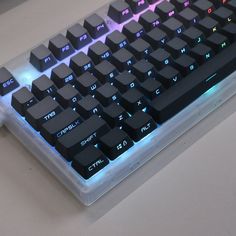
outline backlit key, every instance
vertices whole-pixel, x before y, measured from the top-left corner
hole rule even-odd
[[[64,35],[60,34],[59,34],[53,38],[49,41],[49,48],[50,50],[58,60],[62,60],[67,57],[74,53],[74,49],[69,41]]]
[[[5,67],[1,67],[0,70],[0,96],[3,96],[10,92],[19,86],[18,82],[17,82],[13,76]]]
[[[146,9],[146,7],[147,9],[149,5],[147,1],[148,0],[126,0],[126,1],[130,6],[134,14],[136,14]]]
[[[164,1],[157,5],[157,6],[155,10],[155,11],[163,20],[167,20],[170,17],[174,16],[176,13],[176,9],[174,5],[167,1]]]
[[[131,9],[129,5],[125,2],[123,1],[117,0],[110,4],[110,5],[108,13],[108,16],[114,20],[115,22],[119,23],[119,24],[124,22],[132,18],[133,14]]]
[[[197,1],[190,7],[194,10],[199,13],[200,16],[203,17],[206,15],[208,15],[212,14],[215,8],[213,4],[212,3],[212,2],[205,0],[199,0]]]
[[[69,39],[72,44],[74,48],[79,49],[87,45],[92,42],[91,36],[88,33],[86,29],[79,24],[75,24],[67,30],[67,35],[66,35],[68,39]]]
[[[30,62],[38,71],[42,72],[50,68],[54,65],[56,64],[56,60],[52,53],[51,52],[46,46],[42,45],[40,45],[31,51],[30,58]]]
[[[101,17],[96,14],[94,14],[85,19],[84,23],[84,27],[87,29],[90,34],[92,38],[96,39],[107,33],[109,30],[105,22]]]
[[[25,117],[27,121],[35,130],[40,131],[42,124],[50,120],[57,115],[62,111],[62,109],[57,102],[50,97],[46,97],[41,101],[37,103],[28,109],[27,110],[25,114]]]
[[[126,34],[126,36],[129,40],[131,42],[135,41],[136,39],[140,38],[144,35],[145,31],[142,25],[137,22],[133,20],[128,23],[129,24],[124,25],[123,29],[122,31],[125,36]]]

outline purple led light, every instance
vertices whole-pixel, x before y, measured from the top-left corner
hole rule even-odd
[[[169,12],[168,14],[170,17],[174,15],[175,13],[174,9],[173,11]]]
[[[141,6],[145,4],[145,0],[141,0],[138,2],[138,6]]]
[[[187,7],[191,4],[189,3],[191,2],[187,1],[185,2],[184,3],[184,7]]]
[[[125,9],[122,13],[123,16],[127,15],[131,12],[130,11],[127,7],[127,9]]]

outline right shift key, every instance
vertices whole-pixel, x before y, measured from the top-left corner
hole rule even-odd
[[[224,79],[236,70],[236,41],[234,43],[201,66],[190,74],[177,84],[158,97],[150,103],[149,112],[155,120],[159,123],[163,123],[175,115],[209,89],[216,84]]]

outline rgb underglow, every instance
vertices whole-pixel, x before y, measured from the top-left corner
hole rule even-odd
[[[165,136],[169,131],[170,125],[173,131],[176,125],[183,124],[186,120],[191,118],[191,114],[196,114],[195,121],[198,115],[196,111],[196,105],[192,104],[182,111],[165,124],[159,126],[150,134],[138,142],[131,148],[119,157],[113,161],[103,169],[89,179],[87,180],[83,179],[79,174],[71,168],[71,163],[66,162],[55,149],[46,142],[41,135],[32,128],[20,115],[15,112],[9,111],[11,112],[10,116],[13,121],[17,121],[22,127],[26,133],[34,134],[37,144],[42,144],[41,148],[52,151],[54,157],[59,158],[63,161],[68,168],[71,176],[77,178],[84,186],[94,186],[103,181],[107,175],[111,174],[112,171],[123,165],[129,160],[133,160],[137,163],[140,161],[136,159],[143,151],[141,150],[154,149],[151,145],[156,146],[160,144],[155,144],[157,137],[164,138],[172,136]],[[17,67],[13,64],[9,66],[13,74],[20,84],[22,86],[31,87],[32,81],[34,80],[43,74],[46,74],[50,79],[51,75],[51,70],[62,63],[64,63],[69,66],[70,58],[80,52],[87,53],[89,47],[97,41],[105,42],[106,36],[115,30],[122,31],[123,27],[127,22],[120,24],[116,23],[107,17],[106,22],[110,30],[108,33],[96,40],[92,40],[92,42],[80,50],[75,50],[74,54],[64,60],[59,62],[53,67],[42,73],[38,72],[35,68],[25,61],[20,63],[16,63]],[[217,96],[223,87],[221,83],[214,86],[204,93],[200,98],[196,100],[198,106],[207,101],[215,94]],[[11,102],[11,93],[1,99],[0,104],[9,109]],[[161,0],[156,3],[149,6],[148,10],[154,11],[156,5],[160,4],[163,0]],[[135,14],[133,18],[128,21],[134,20],[138,21],[139,17],[144,11],[138,14]],[[217,75],[215,74],[206,79],[206,83],[213,79]],[[194,70],[194,65],[191,65],[189,69]],[[189,0],[184,3],[188,6]],[[168,58],[165,63],[166,64],[170,63],[169,62]],[[121,47],[125,46],[126,42],[125,41]],[[159,22],[155,22],[156,26],[158,26]],[[148,156],[149,152],[143,155]],[[161,93],[158,89],[156,93]],[[187,110],[189,115],[185,114]],[[199,42],[202,40],[199,37]],[[126,166],[127,169],[131,167]]]

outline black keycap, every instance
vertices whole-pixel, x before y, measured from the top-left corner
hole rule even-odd
[[[156,71],[153,65],[149,62],[143,59],[133,65],[132,72],[138,79],[140,82],[144,82],[146,79],[150,78],[154,78],[156,75]]]
[[[164,90],[162,84],[158,81],[154,79],[149,79],[144,82],[140,84],[140,88],[142,93],[147,97],[152,100],[153,99],[161,94],[163,91]]]
[[[31,92],[32,90],[32,92],[38,100],[42,100],[44,98],[48,96],[55,97],[55,96],[57,89],[55,85],[46,75],[43,75],[37,79],[33,81],[32,86]]]
[[[191,2],[191,0],[171,0],[171,3],[176,6],[177,10],[180,11],[190,6]]]
[[[183,33],[184,29],[184,25],[178,20],[174,18],[171,18],[161,24],[160,28],[161,28],[166,32],[167,32],[168,35],[175,36],[173,35],[178,36]]]
[[[212,3],[212,2],[205,0],[200,0],[196,1],[196,2],[192,4],[191,8],[197,12],[198,12],[198,14],[202,17],[203,17],[208,14],[211,15],[215,8],[213,4]]]
[[[118,0],[117,0],[110,4],[110,5],[108,13],[108,16],[114,20],[115,22],[119,23],[119,24],[124,22],[128,20],[133,17],[132,11],[128,4],[125,2]]]
[[[88,147],[80,153],[75,156],[72,163],[72,167],[85,179],[89,179],[90,178],[101,170],[106,166],[110,163],[109,162],[108,160],[100,150],[91,145],[91,146]]]
[[[190,73],[198,67],[197,63],[196,63],[195,59],[194,59],[191,57],[187,55],[183,55],[181,56],[175,60],[174,65],[181,73],[184,77],[185,76]]]
[[[168,41],[168,37],[166,33],[162,30],[158,28],[155,28],[152,30],[144,36],[144,39],[151,45],[153,49],[158,49],[159,47],[163,47],[166,43]]]
[[[148,8],[149,4],[148,4],[147,0],[125,0],[130,6],[134,14],[140,13],[142,11]]]
[[[115,159],[125,152],[130,148],[133,146],[133,142],[127,134],[122,130],[118,128],[114,128],[102,137],[100,138],[99,142],[99,146],[100,148],[103,152],[110,160],[114,160]]]
[[[42,45],[39,46],[31,51],[30,58],[30,62],[38,71],[43,72],[48,69],[50,68],[57,63],[56,59],[55,58],[51,52],[46,46]]]
[[[104,120],[108,123],[110,127],[115,128],[113,127],[118,127],[122,126],[123,122],[130,116],[128,114],[123,107],[115,103],[113,103],[109,106],[104,108],[103,111],[102,116]]]
[[[26,110],[25,115],[26,120],[35,130],[40,131],[42,124],[48,121],[57,115],[62,111],[62,109],[57,102],[50,97],[49,97],[44,98],[44,99],[32,106],[28,109]]]
[[[158,15],[150,10],[147,11],[141,15],[139,19],[139,23],[143,26],[146,32],[148,32],[155,28],[159,26],[161,22],[161,20],[159,16],[160,15]]]
[[[232,0],[228,1],[228,4],[227,2],[226,0],[225,1],[227,4],[226,3],[226,7],[233,11],[234,13],[236,10],[236,1],[234,0]],[[224,0],[221,0],[223,1],[224,1]]]
[[[223,49],[224,49],[230,45],[228,44],[230,44],[228,39],[223,35],[217,32],[213,34],[207,38],[206,44],[210,47],[216,52],[218,52],[222,50]]]
[[[56,148],[66,160],[71,161],[74,156],[83,150],[88,146],[91,144],[96,144],[96,143],[100,137],[106,134],[110,129],[108,125],[106,124],[104,120],[95,115],[94,115],[75,128],[70,132],[66,134],[57,140],[56,144]]]
[[[134,20],[131,20],[130,22],[125,25],[124,26],[122,31],[124,35],[128,38],[129,42],[132,42],[139,38],[140,38],[145,34],[145,30],[144,30],[143,26]]]
[[[101,42],[102,41],[98,41],[91,46],[90,45],[88,52],[88,56],[92,59],[95,64],[97,64],[104,60],[108,60],[111,56],[111,52],[108,46]]]
[[[132,66],[136,61],[136,60],[133,54],[128,51],[127,49],[123,48],[118,51],[114,53],[111,59],[112,64],[116,66],[119,71],[121,72],[125,70],[129,70],[128,71],[132,68]]]
[[[190,55],[195,58],[199,65],[200,64],[201,64],[211,59],[212,59],[212,58],[214,54],[213,50],[208,46],[207,46],[204,44],[199,44],[193,48],[192,49],[190,52]]]
[[[157,77],[166,88],[168,88],[172,86],[181,80],[182,76],[181,76],[180,72],[171,66],[167,66],[158,72],[158,73]]]
[[[25,111],[32,106],[37,103],[37,100],[31,92],[25,87],[22,88],[17,91],[18,92],[13,93],[12,98],[11,104],[16,111],[22,116],[26,115],[25,114]]]
[[[90,36],[85,28],[84,28],[79,24],[75,24],[67,30],[67,34],[66,36],[70,41],[75,49],[80,49],[92,42],[91,36]]]
[[[61,88],[67,84],[72,84],[72,86],[75,82],[76,77],[71,68],[70,68],[65,64],[63,63],[53,69],[51,75],[51,79],[58,88]]]
[[[143,109],[147,106],[147,102],[145,97],[144,96],[140,91],[135,88],[128,90],[127,92],[123,94],[121,100],[121,104],[128,112],[132,114],[138,111]]]
[[[17,88],[19,85],[18,83],[13,76],[5,67],[1,67],[0,70],[0,96],[3,96]]]
[[[172,87],[164,93],[157,97],[151,104],[149,112],[154,118],[158,123],[162,123],[174,116],[176,114],[213,86],[224,79],[230,74],[235,71],[236,67],[236,56],[235,52],[236,48],[236,42],[224,50],[219,53],[213,58],[191,73],[176,85]]]
[[[78,102],[77,107],[77,112],[85,119],[87,119],[92,116],[96,114],[97,115],[101,115],[102,111],[102,107],[100,103],[99,103],[97,99],[93,98],[91,95],[87,95],[87,96],[83,98]]]
[[[152,132],[157,126],[151,116],[146,113],[143,112],[143,111],[139,111],[136,113],[131,117],[126,120],[124,124],[124,129],[133,140],[137,142]]]
[[[160,16],[163,20],[167,20],[170,17],[175,15],[176,13],[176,9],[174,5],[167,1],[164,1],[162,2],[156,6],[155,12],[160,15]]]
[[[129,73],[126,71],[124,71],[124,72],[117,76],[114,81],[114,85],[118,88],[121,93],[125,93],[126,92],[130,89],[133,88],[138,87],[138,82],[136,78],[133,74]]]
[[[200,43],[204,42],[205,38],[204,34],[203,33],[203,32],[198,29],[194,27],[191,27],[189,28],[185,31],[183,32],[182,36],[181,36],[183,40],[187,42],[190,46],[191,47],[193,47]]]
[[[109,83],[104,84],[104,85],[97,89],[95,98],[104,106],[107,106],[111,104],[112,103],[118,103],[120,99],[120,94],[117,88],[113,86]]]
[[[70,62],[70,66],[72,70],[76,73],[76,75],[80,76],[81,75],[87,71],[92,71],[94,66],[94,65],[90,57],[89,57],[83,52],[81,52],[71,58]]]
[[[68,108],[47,122],[43,124],[40,132],[41,134],[46,140],[49,144],[54,145],[55,145],[56,140],[63,136],[74,129],[75,128],[80,124],[81,124],[82,120],[78,114],[70,108]]]
[[[96,66],[95,66],[94,70],[94,74],[99,80],[102,84],[107,83],[105,82],[113,83],[114,79],[119,73],[115,66],[108,61],[102,61],[101,63]]]
[[[96,14],[94,14],[85,19],[84,24],[84,26],[88,31],[92,38],[96,39],[107,33],[109,30],[105,22],[102,17],[101,17]]]
[[[197,12],[191,9],[191,8],[187,8],[183,10],[176,15],[176,18],[180,20],[180,21],[184,23],[184,25],[188,27],[189,26],[196,24],[199,20],[200,18]]]
[[[217,31],[218,31],[219,27],[219,23],[217,21],[210,17],[206,17],[201,20],[200,20],[198,25],[196,26],[202,31],[203,31],[206,36],[208,36],[213,33]]]
[[[230,22],[235,19],[233,11],[230,10],[225,7],[221,7],[217,9],[212,13],[212,18],[213,18],[221,24],[222,26],[225,25],[225,24]]]
[[[160,0],[146,0],[150,3],[148,4],[153,4],[159,1]]]
[[[67,57],[74,53],[74,49],[69,41],[64,35],[60,34],[59,34],[53,38],[49,41],[49,49],[54,55],[58,60],[62,60]]]
[[[179,38],[176,37],[174,38],[168,42],[167,41],[166,48],[169,52],[170,52],[172,56],[176,58],[177,57],[181,55],[181,54],[185,54],[188,53],[189,49],[189,47],[187,43],[183,40]]]
[[[215,5],[216,8],[220,7],[222,5],[227,4],[228,0],[208,0],[211,2]]]
[[[150,54],[149,60],[153,65],[159,69],[160,69],[169,64],[172,62],[172,58],[170,54],[170,53],[163,49],[157,49],[157,50]]]
[[[228,39],[232,42],[234,42],[236,39],[236,23],[229,23],[229,24],[222,28],[222,33],[226,36],[227,36]]]
[[[68,84],[67,85],[57,91],[56,98],[56,99],[60,105],[64,108],[70,107],[74,108],[76,107],[78,102],[81,98],[80,94],[79,93],[72,85]]]
[[[106,43],[108,47],[113,51],[111,52],[115,52],[122,48],[126,48],[128,45],[129,44],[128,41],[127,37],[123,34],[117,30],[114,31],[106,37]]]
[[[76,79],[75,84],[76,89],[78,89],[80,93],[84,96],[88,95],[89,94],[94,95],[97,88],[100,87],[100,82],[96,79],[97,78],[88,72],[86,72],[81,76]]]
[[[147,59],[149,56],[149,55],[153,50],[150,44],[148,43],[144,40],[140,38],[141,39],[138,39],[132,43],[130,44],[129,49],[134,56],[139,60],[143,59]]]

